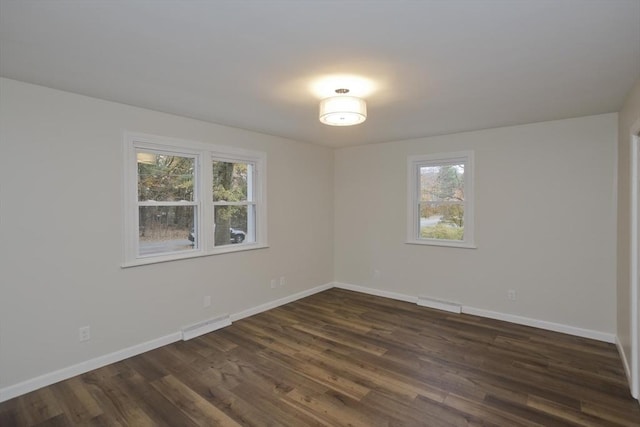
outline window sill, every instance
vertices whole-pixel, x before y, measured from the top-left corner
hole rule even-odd
[[[141,258],[122,263],[120,268],[128,268],[152,264],[162,263],[195,258],[219,255],[224,254],[241,252],[269,248],[268,244],[249,243],[251,244],[228,245],[234,247],[222,247],[209,251],[202,251],[200,250],[187,253],[181,253]]]
[[[467,249],[477,249],[476,245],[472,243],[451,241],[429,240],[425,239],[423,240],[411,240],[404,242],[407,244],[429,246],[434,246],[447,247]]]

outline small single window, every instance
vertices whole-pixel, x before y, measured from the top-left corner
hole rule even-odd
[[[473,224],[473,152],[461,152],[432,155],[409,156],[408,163],[409,214],[408,219],[408,243],[463,247],[474,247]]]

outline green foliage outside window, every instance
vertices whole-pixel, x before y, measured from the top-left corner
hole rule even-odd
[[[464,229],[460,227],[452,227],[445,224],[440,223],[434,226],[430,226],[422,227],[420,231],[420,238],[427,238],[449,240],[463,240],[464,234]]]
[[[193,201],[194,183],[194,159],[187,157],[171,156],[156,154],[154,163],[144,162],[138,162],[138,201],[145,201],[150,200],[159,201],[178,201],[182,200]]]
[[[213,161],[213,202],[243,202],[248,200],[248,168],[253,166],[246,163],[237,163],[218,161]],[[236,228],[246,232],[247,230],[247,211],[248,207],[245,205],[217,205],[214,209],[215,222],[216,226],[214,241],[216,246],[231,244],[229,228]]]
[[[139,225],[140,239],[148,241],[158,241],[168,239],[186,239],[190,230],[194,225],[194,208],[190,206],[179,206],[180,201],[193,201],[194,195],[194,174],[195,160],[190,157],[175,156],[152,153],[139,153],[139,158],[137,163],[138,173],[138,200],[142,202],[148,201],[165,202],[178,202],[173,206],[148,206],[139,208]]]
[[[464,164],[458,165],[426,166],[420,168],[421,185],[420,190],[421,201],[420,206],[420,218],[426,218],[439,217],[439,222],[435,225],[422,226],[420,232],[421,238],[429,238],[449,240],[462,240],[464,235]]]

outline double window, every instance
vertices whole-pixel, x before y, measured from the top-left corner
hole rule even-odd
[[[127,135],[125,139],[125,210],[125,265],[134,265],[266,247],[266,205],[265,201],[266,175],[266,157],[264,153],[186,141],[177,141],[145,135]]]
[[[409,194],[408,198],[409,210],[407,231],[408,235],[407,243],[463,247],[474,247],[473,218],[473,152],[448,153],[433,155],[417,155],[408,157],[408,184]]]

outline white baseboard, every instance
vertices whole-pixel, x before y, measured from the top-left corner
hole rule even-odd
[[[280,306],[317,293],[330,289],[334,287],[333,283],[328,283],[323,285],[322,285],[281,298],[277,300],[271,301],[249,309],[230,315],[232,321],[236,321]]]
[[[182,339],[182,332],[177,332],[98,357],[0,389],[0,402],[2,402],[55,383],[160,347],[173,343]],[[628,364],[615,335],[545,321],[469,307],[462,305],[462,313],[470,314],[540,328],[617,344],[622,357],[628,378],[630,378]],[[229,315],[230,321],[236,321],[280,306],[334,287],[338,288],[417,304],[420,298],[399,293],[345,283],[335,282],[322,285],[294,294],[233,314]]]
[[[462,305],[452,302],[435,299],[423,296],[420,296],[417,301],[417,305],[444,311],[460,314],[462,310]]]
[[[229,314],[224,314],[224,315],[183,327],[181,331],[182,336],[182,340],[186,341],[194,338],[214,331],[223,328],[232,324]]]
[[[616,342],[614,334],[580,328],[536,319],[471,307],[462,305],[461,309],[462,313],[500,320],[522,325],[534,327],[597,340],[612,343]],[[390,292],[368,287],[337,282],[333,285],[338,288],[374,295],[412,303],[419,303],[419,298],[400,293]],[[423,299],[430,297],[420,297]]]
[[[611,343],[615,343],[615,335],[613,334],[556,323],[509,314],[497,312],[465,306],[462,306],[462,313],[488,318],[505,321],[516,324],[538,328],[567,334],[596,340]]]
[[[632,379],[630,365],[626,357],[622,344],[617,336],[616,335],[615,342],[616,346],[620,356],[625,372],[627,379],[629,384],[632,384]],[[638,396],[632,396],[637,399]]]
[[[417,304],[419,298],[403,294],[362,286],[338,282],[334,282],[333,285],[334,287],[347,290],[378,296]]]
[[[102,367],[169,344],[183,339],[182,330],[174,333],[101,356],[52,372],[0,389],[0,403],[38,389]],[[224,320],[229,318],[234,321],[283,305],[334,287],[332,283],[328,283],[276,300],[233,314],[214,325],[216,329],[223,326]]]
[[[38,389],[102,367],[151,350],[179,341],[182,337],[180,332],[177,332],[139,344],[111,353],[101,356],[64,368],[0,389],[0,402],[2,402]]]

